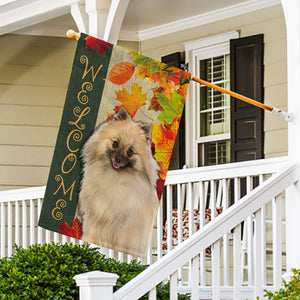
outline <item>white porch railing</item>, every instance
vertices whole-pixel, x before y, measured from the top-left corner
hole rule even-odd
[[[241,290],[241,258],[240,254],[241,240],[241,229],[243,221],[253,217],[253,224],[251,224],[254,245],[253,250],[253,266],[251,284],[252,294],[248,299],[256,299],[256,297],[263,297],[263,289],[265,288],[263,276],[265,267],[265,228],[263,224],[265,220],[264,215],[265,205],[271,200],[273,203],[273,278],[273,287],[277,288],[281,287],[282,253],[282,192],[297,180],[296,168],[296,164],[290,164],[249,193],[239,201],[235,203],[220,215],[207,224],[192,236],[136,277],[126,285],[114,293],[113,299],[131,300],[138,299],[149,291],[149,299],[156,299],[156,293],[155,289],[156,285],[170,277],[170,300],[177,299],[177,294],[180,290],[177,285],[178,271],[184,265],[190,262],[191,266],[191,277],[189,289],[191,292],[191,299],[199,299],[201,288],[201,260],[203,260],[203,251],[210,245],[212,245],[212,284],[211,293],[207,299],[221,299],[221,248],[224,241],[224,236],[233,229],[233,282],[230,295],[228,299],[242,299]],[[226,299],[223,294],[222,299]]]
[[[261,214],[261,247],[262,257],[261,282],[262,286],[280,286],[281,264],[281,254],[285,251],[284,246],[285,239],[280,220],[284,221],[284,215],[280,208],[284,200],[284,187],[280,185],[281,189],[276,200],[269,197],[258,213],[248,211],[238,223],[230,227],[227,219],[228,213],[245,199],[238,201],[244,195],[252,194],[251,190],[258,185],[262,185],[266,179],[284,167],[287,163],[286,157],[207,167],[170,171],[168,173],[164,198],[159,209],[151,246],[145,259],[137,258],[144,263],[152,264],[159,260],[159,264],[163,263],[166,257],[174,257],[168,253],[175,253],[185,245],[183,233],[198,236],[209,229],[209,237],[215,241],[203,244],[197,249],[198,253],[192,260],[185,255],[187,261],[176,268],[176,274],[167,274],[162,280],[171,275],[171,282],[176,283],[179,293],[197,289],[201,299],[211,298],[212,290],[222,292],[222,299],[232,299],[233,287],[240,286],[235,291],[242,293],[241,298],[235,299],[251,299],[253,295],[253,286],[255,282],[255,246],[256,242],[253,222],[260,223],[254,216]],[[78,241],[43,229],[37,226],[37,222],[45,187],[0,192],[0,257],[9,256],[14,252],[14,244],[25,247],[35,243]],[[121,261],[131,261],[134,257],[102,248],[104,253]],[[212,226],[223,219],[221,228],[227,229],[220,237]],[[217,207],[222,207],[221,217],[216,218],[216,211]],[[208,219],[208,208],[210,209],[212,222],[207,223]],[[241,260],[239,271],[236,269],[238,256]],[[177,230],[173,230],[172,222],[177,221]],[[178,246],[174,246],[175,235],[177,235]],[[196,270],[200,270],[199,274],[195,277]],[[219,265],[221,270],[215,272]],[[155,294],[153,289],[150,296]],[[199,226],[200,230],[195,232]]]

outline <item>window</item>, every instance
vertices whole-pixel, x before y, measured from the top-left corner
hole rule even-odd
[[[213,89],[197,83],[191,83],[188,101],[186,105],[187,113],[186,117],[187,121],[186,140],[187,163],[189,167],[204,166],[226,163],[230,162],[230,96]],[[238,32],[230,32],[230,33],[192,42],[186,44],[186,53],[190,68],[190,72],[196,76],[226,89],[230,89],[230,50],[229,43],[230,39],[238,38]]]

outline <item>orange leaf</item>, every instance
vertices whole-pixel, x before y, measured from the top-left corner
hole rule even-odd
[[[152,140],[155,144],[155,148],[156,152],[154,156],[157,161],[163,163],[162,170],[168,169],[169,164],[171,157],[176,136],[179,125],[179,121],[178,119],[174,119],[172,124],[168,127],[164,126],[161,124],[153,124],[152,129]]]
[[[137,85],[139,84],[135,83],[134,83],[132,87],[132,94],[129,93],[126,88],[122,87],[124,88],[120,91],[116,91],[116,100],[120,101],[123,105],[116,106],[114,110],[116,112],[122,107],[124,107],[128,112],[132,118],[133,118],[139,107],[145,105],[145,102],[147,98],[147,94],[142,94],[142,88]]]
[[[120,85],[123,84],[129,80],[132,76],[135,70],[135,65],[132,63],[128,62],[124,62],[122,63],[116,64],[111,70],[107,79],[108,80],[113,83],[116,84]]]

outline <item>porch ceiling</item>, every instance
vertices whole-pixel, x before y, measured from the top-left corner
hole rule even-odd
[[[226,18],[273,5],[280,4],[280,0],[213,0],[209,1],[205,0],[150,0],[130,0],[121,28],[119,39],[128,40],[143,40],[171,32],[194,27],[203,24]],[[2,0],[0,3],[0,34],[13,32],[25,34],[64,36],[67,29],[71,28],[76,30],[77,28],[71,14],[71,5],[78,3],[84,5],[85,0]]]

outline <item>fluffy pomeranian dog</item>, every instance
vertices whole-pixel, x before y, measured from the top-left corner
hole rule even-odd
[[[79,195],[78,212],[83,224],[83,240],[137,256],[145,256],[149,246],[159,202],[156,189],[159,167],[152,155],[151,148],[151,142],[152,128],[150,124],[139,123],[132,120],[126,109],[122,108],[115,114],[112,120],[102,123],[94,132],[83,147],[82,155],[83,161],[83,176]]]

